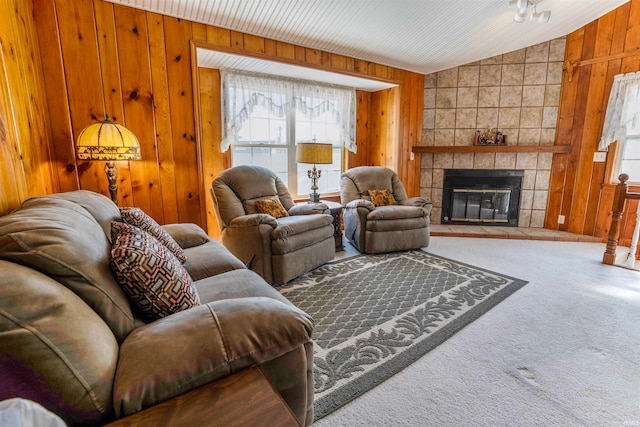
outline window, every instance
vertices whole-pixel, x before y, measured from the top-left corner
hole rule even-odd
[[[355,90],[340,88],[266,76],[223,71],[223,108],[225,136],[221,145],[223,151],[231,147],[232,166],[244,164],[264,166],[276,172],[287,185],[293,197],[303,196],[309,193],[311,184],[307,174],[312,165],[296,163],[296,144],[300,142],[328,143],[333,145],[333,163],[329,165],[316,165],[322,172],[318,185],[320,193],[335,193],[339,191],[339,180],[342,169],[344,148],[355,151]]]
[[[624,142],[619,145],[619,162],[616,176],[622,173],[629,175],[629,183],[640,184],[640,134],[636,134],[634,135],[627,135]]]
[[[609,145],[614,141],[618,141],[617,148],[617,162],[613,179],[617,178],[622,172],[630,175],[629,183],[640,183],[640,72],[615,75],[607,107],[602,136],[598,148],[602,151],[607,150]]]

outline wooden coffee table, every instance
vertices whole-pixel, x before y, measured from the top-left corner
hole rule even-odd
[[[112,427],[137,426],[194,426],[198,427],[213,426],[239,426],[300,427],[300,423],[291,410],[264,375],[260,368],[254,367],[239,372],[231,376],[199,388],[107,425]]]

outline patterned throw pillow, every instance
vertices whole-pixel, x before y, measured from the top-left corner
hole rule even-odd
[[[258,213],[263,213],[268,214],[276,218],[284,217],[289,216],[287,212],[279,200],[275,199],[265,199],[263,200],[259,200],[255,202],[255,208]]]
[[[128,224],[139,228],[149,233],[170,250],[180,261],[182,263],[186,263],[186,256],[184,251],[179,245],[154,219],[149,216],[140,208],[125,207],[120,209],[122,221]]]
[[[389,193],[387,189],[383,189],[379,190],[368,190],[369,195],[372,203],[376,206],[387,206],[396,204],[393,196]]]
[[[161,243],[148,233],[134,226],[125,223],[113,221],[111,225],[112,244],[111,257],[111,268],[117,281],[131,300],[143,314],[154,320],[199,305],[201,301],[190,276],[178,259]]]

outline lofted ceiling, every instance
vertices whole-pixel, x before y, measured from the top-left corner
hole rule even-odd
[[[528,0],[536,5],[537,11],[550,10],[552,14],[548,23],[528,21],[517,23],[513,19],[516,9],[510,8],[508,0],[107,0],[116,3],[276,40],[387,65],[424,74],[435,72],[526,47],[566,35],[623,4],[629,0]],[[219,63],[207,65],[201,61],[201,65],[218,67]]]

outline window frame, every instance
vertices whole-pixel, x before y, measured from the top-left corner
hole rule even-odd
[[[290,193],[294,199],[303,199],[309,196],[311,184],[309,179],[307,192],[301,192],[300,189],[305,188],[305,184],[301,184],[298,179],[299,165],[304,165],[296,163],[296,147],[298,142],[306,142],[306,140],[297,140],[296,133],[296,114],[297,110],[295,107],[289,109],[284,119],[285,123],[286,144],[271,144],[231,141],[230,160],[232,166],[241,165],[234,163],[234,148],[238,147],[243,148],[283,148],[287,150],[287,179],[284,180]],[[340,154],[339,163],[339,171],[344,173],[346,153],[346,149],[341,142],[336,143],[332,142],[334,150],[337,149]],[[332,191],[318,189],[323,196],[334,196],[339,195],[339,189]],[[294,95],[292,91],[285,96],[293,106]],[[311,169],[312,165],[307,165],[301,170]],[[322,165],[317,165],[318,170],[322,170]],[[250,123],[251,118],[249,118],[246,123]]]
[[[629,171],[622,170],[622,163],[625,159],[623,158],[623,154],[626,148],[627,144],[632,141],[640,145],[640,133],[634,133],[628,133],[625,137],[625,141],[621,143],[619,141],[615,148],[616,149],[615,162],[614,164],[616,173],[615,177],[617,178],[620,174],[625,173],[629,174]],[[635,181],[631,175],[629,181],[627,181],[629,185],[640,185],[640,176],[636,177]]]

